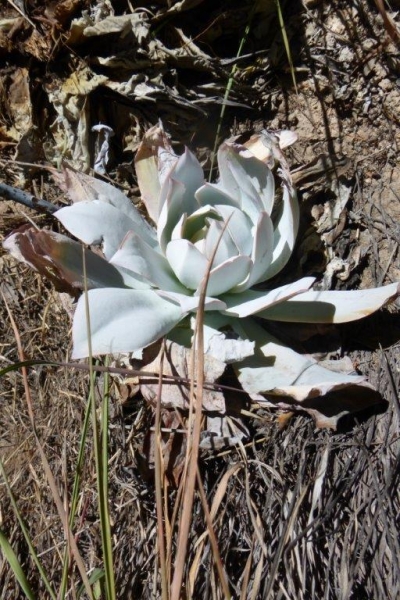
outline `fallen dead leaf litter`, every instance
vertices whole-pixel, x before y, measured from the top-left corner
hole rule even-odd
[[[157,3],[143,9],[133,1],[134,15],[125,2],[62,1],[31,4],[23,15],[6,2],[0,13],[0,155],[1,181],[57,203],[65,201],[46,171],[12,162],[59,165],[63,159],[80,171],[94,166],[97,150],[92,126],[102,122],[113,128],[108,175],[134,198],[136,190],[132,159],[145,130],[161,118],[174,143],[188,144],[208,167],[221,105],[251,3],[229,2],[217,8],[212,1]],[[247,563],[249,567],[248,591],[258,589],[259,598],[396,598],[400,593],[398,533],[399,382],[399,320],[395,307],[365,321],[344,326],[333,335],[323,330],[304,336],[312,352],[316,339],[325,339],[329,358],[339,358],[350,348],[354,364],[381,390],[388,404],[381,412],[344,418],[340,434],[316,430],[309,418],[297,417],[280,430],[271,411],[259,410],[243,422],[252,435],[244,457],[240,446],[203,456],[200,464],[205,487],[210,499],[218,489],[223,494],[215,522],[221,553],[234,593],[239,595]],[[274,7],[260,1],[242,54],[250,56],[237,62],[235,81],[223,125],[222,137],[262,128],[294,128],[301,139],[290,155],[290,165],[302,167],[298,182],[305,215],[293,268],[324,275],[323,284],[335,287],[368,287],[398,280],[400,183],[397,165],[400,99],[398,50],[386,35],[374,3],[355,0],[345,8],[341,2],[282,3],[294,63],[298,94],[294,91]],[[152,463],[152,409],[116,382],[112,389],[110,432],[110,490],[116,577],[120,597],[151,598],[156,551],[156,531]],[[64,543],[62,528],[49,495],[27,416],[21,374],[10,373],[0,379],[1,454],[19,506],[30,527],[31,536],[54,583],[61,578],[58,552]],[[36,367],[28,373],[38,431],[62,493],[69,494],[88,392],[86,376],[74,371]],[[64,306],[52,286],[30,270],[1,255],[1,289],[17,321],[26,356],[61,361],[68,359],[70,334]],[[92,452],[88,445],[76,527],[78,543],[89,570],[100,566],[100,544]],[[39,597],[45,597],[3,487],[1,491],[1,525],[22,562]],[[0,233],[2,238],[29,218],[39,226],[55,227],[49,218],[4,201],[0,201]],[[212,597],[213,578],[207,541],[200,564],[194,596]],[[0,342],[1,367],[18,360],[14,336],[2,302],[3,335]],[[1,598],[20,598],[20,591],[6,562],[0,562]],[[165,433],[165,448],[172,482],[182,442]],[[195,503],[189,562],[195,557],[195,543],[205,526],[199,501]],[[180,426],[175,413],[165,409],[162,420],[166,430]],[[96,380],[100,395],[103,379]]]

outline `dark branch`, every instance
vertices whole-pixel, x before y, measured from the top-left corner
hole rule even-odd
[[[12,200],[25,206],[37,211],[52,214],[63,207],[52,204],[42,199],[36,197],[19,189],[7,185],[3,183],[0,183],[0,199]]]

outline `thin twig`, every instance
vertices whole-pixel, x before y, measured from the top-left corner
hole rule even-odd
[[[18,369],[36,366],[63,367],[83,371],[90,371],[91,367],[87,364],[68,362],[59,362],[40,359],[27,360],[16,363],[12,363],[0,370],[0,376]],[[106,373],[122,375],[128,377],[137,376],[143,379],[143,383],[157,383],[159,378],[159,373],[125,368],[113,367],[98,365],[93,365],[93,373]],[[208,390],[224,391],[230,391],[241,394],[248,394],[242,388],[209,382],[205,381],[203,387]],[[196,379],[182,377],[171,375],[163,375],[163,384],[173,385],[178,383],[190,386],[192,381],[196,382]]]
[[[26,192],[3,183],[0,183],[0,199],[10,200],[18,203],[37,211],[52,214],[59,210],[62,206],[55,205],[45,200],[36,197]]]
[[[18,5],[13,2],[13,0],[8,0],[9,3],[13,8],[15,10],[35,29],[36,31],[36,27],[34,23],[18,6]]]

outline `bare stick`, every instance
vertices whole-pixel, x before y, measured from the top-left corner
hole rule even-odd
[[[58,206],[44,200],[36,197],[26,192],[3,183],[0,183],[0,199],[11,200],[37,211],[52,214],[62,207]]]

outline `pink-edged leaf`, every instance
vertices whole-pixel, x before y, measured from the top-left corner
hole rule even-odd
[[[86,285],[88,289],[104,287],[125,287],[124,280],[120,272],[100,256],[89,250],[82,250],[82,245],[61,234],[44,230],[37,230],[29,225],[18,230],[9,236],[3,243],[4,248],[17,259],[28,264],[40,273],[52,281],[58,291],[68,292],[76,296],[77,290],[84,290],[83,256],[85,260],[87,276]]]

